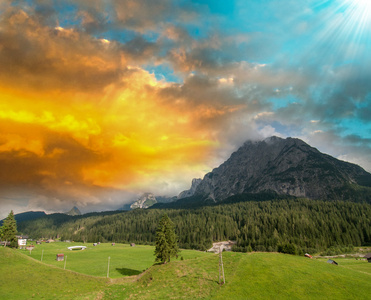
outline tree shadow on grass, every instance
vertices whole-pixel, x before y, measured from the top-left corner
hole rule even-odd
[[[123,275],[128,276],[138,275],[142,273],[142,271],[132,269],[124,268],[116,268],[116,269],[119,273]]]

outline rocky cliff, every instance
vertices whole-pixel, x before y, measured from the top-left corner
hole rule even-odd
[[[246,193],[257,193],[265,191],[273,191],[279,194],[290,195],[315,199],[343,199],[348,186],[371,186],[371,174],[357,165],[338,160],[317,150],[299,139],[293,138],[284,139],[276,137],[271,137],[262,141],[256,142],[249,141],[231,155],[229,159],[210,173],[206,174],[195,190],[194,195],[203,195],[215,201],[223,200],[229,196]]]
[[[193,196],[198,186],[202,181],[202,179],[200,178],[194,178],[192,181],[191,188],[180,193],[177,198],[180,199]]]

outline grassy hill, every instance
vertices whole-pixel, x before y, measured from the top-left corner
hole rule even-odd
[[[149,270],[137,281],[128,286],[112,285],[106,293],[104,299],[123,299],[127,298],[138,299],[266,299],[368,299],[371,292],[371,265],[367,265],[367,261],[357,261],[362,270],[349,268],[341,263],[337,266],[328,264],[324,261],[318,260],[311,260],[303,257],[272,253],[254,253],[250,254],[234,253],[224,253],[223,257],[226,280],[226,286],[218,286],[218,259],[217,255],[186,261],[179,261],[166,265],[153,267]]]
[[[25,250],[15,250],[0,248],[0,290],[3,299],[158,299],[289,299],[368,299],[371,292],[371,264],[359,260],[342,258],[337,260],[338,266],[327,264],[325,259],[308,259],[303,257],[272,253],[237,253],[225,252],[223,255],[226,283],[223,287],[218,285],[218,255],[210,254],[197,251],[182,251],[183,260],[175,260],[165,265],[151,265],[154,259],[152,246],[139,246],[131,248],[127,245],[118,245],[102,244],[95,247],[88,245],[88,250],[64,252],[68,255],[67,267],[89,275],[85,275],[63,269],[63,262],[55,262],[55,253],[66,248],[64,243],[44,244],[30,255],[35,259],[28,258]],[[115,279],[105,279],[107,268],[96,277],[100,259],[105,266],[107,254],[112,256],[110,277]],[[41,253],[44,248],[43,264],[39,262]],[[136,275],[144,269],[148,269],[143,274]],[[117,257],[116,263],[112,257]],[[123,276],[132,274],[135,276]]]

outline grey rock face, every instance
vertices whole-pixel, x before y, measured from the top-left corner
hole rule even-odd
[[[147,208],[157,203],[157,201],[155,197],[152,193],[144,193],[141,197],[130,206],[131,209],[142,208]]]
[[[276,137],[271,137],[262,141],[256,142],[249,141],[231,155],[229,159],[210,173],[206,174],[195,190],[195,195],[206,195],[215,201],[219,201],[233,195],[245,193],[256,193],[266,191],[274,191],[279,194],[283,194],[316,199],[337,199],[341,198],[339,191],[345,184],[361,184],[366,180],[371,179],[371,175],[359,166],[339,160],[320,152],[299,139],[291,138],[284,139]]]
[[[180,199],[193,196],[198,186],[202,181],[202,179],[200,178],[194,178],[192,181],[191,188],[180,193],[177,198]]]

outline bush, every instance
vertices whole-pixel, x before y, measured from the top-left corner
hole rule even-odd
[[[282,244],[278,245],[278,252],[283,253],[296,255],[297,253],[297,249],[295,245],[290,243],[285,243],[287,244]]]

